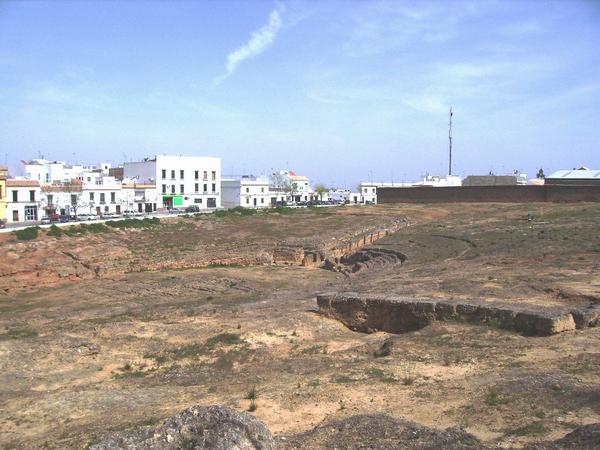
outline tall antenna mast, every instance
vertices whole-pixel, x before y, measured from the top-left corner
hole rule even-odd
[[[452,107],[450,107],[449,114],[449,169],[448,174],[452,176],[452,118],[453,114]]]

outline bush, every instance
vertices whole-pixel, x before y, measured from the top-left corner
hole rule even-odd
[[[63,233],[62,234],[62,230],[59,227],[54,224],[48,229],[47,236],[61,237]]]
[[[32,240],[37,238],[40,227],[36,226],[34,227],[29,227],[21,230],[17,230],[14,232],[18,240]]]
[[[135,219],[129,218],[120,220],[106,222],[107,226],[115,228],[150,228],[161,223],[159,218],[153,218]]]

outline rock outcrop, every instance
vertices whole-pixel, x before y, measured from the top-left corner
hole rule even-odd
[[[339,320],[353,330],[364,332],[384,331],[394,333],[400,333],[418,330],[436,321],[453,321],[487,325],[516,331],[533,336],[546,336],[562,332],[596,325],[598,318],[595,306],[582,310],[570,311],[561,309],[543,308],[532,310],[520,305],[474,300],[468,302],[455,300],[406,298],[392,296],[362,295],[354,293],[326,293],[317,296],[317,303],[322,314]]]
[[[131,449],[142,450],[208,449],[213,450],[272,450],[276,448],[273,438],[270,432],[262,422],[250,414],[243,412],[238,412],[222,406],[195,406],[185,410],[154,427],[143,427],[120,433],[100,443],[91,446],[90,449],[99,450]]]

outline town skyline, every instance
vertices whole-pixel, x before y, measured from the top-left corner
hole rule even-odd
[[[0,8],[0,97],[0,159],[18,176],[21,159],[45,158],[90,164],[108,161],[116,164],[156,154],[177,154],[221,157],[224,174],[267,174],[278,168],[291,169],[331,186],[351,188],[361,181],[410,182],[428,174],[445,175],[448,169],[448,109],[453,106],[453,172],[460,176],[521,170],[533,178],[540,167],[547,173],[580,166],[599,167],[600,115],[600,56],[596,50],[600,37],[600,8],[592,2],[506,4],[501,2],[336,3],[293,2],[254,3],[242,2],[178,3],[176,8],[156,3],[4,2]]]

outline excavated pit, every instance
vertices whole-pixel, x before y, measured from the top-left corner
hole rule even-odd
[[[380,271],[404,263],[407,259],[406,255],[396,251],[388,249],[374,248],[365,248],[355,252],[345,255],[340,258],[334,258],[334,260],[326,259],[322,267],[325,269],[334,271],[349,275],[353,275],[358,274],[364,271],[376,269]]]
[[[473,300],[467,302],[447,299],[430,299],[406,298],[391,296],[361,295],[354,293],[324,293],[317,296],[317,301],[320,313],[326,316],[337,319],[353,330],[369,333],[379,331],[394,333],[403,333],[418,330],[436,321],[451,321],[491,326],[519,332],[529,336],[547,336],[571,330],[597,326],[600,322],[600,303],[592,303],[588,307],[570,310],[557,308],[542,308],[535,311],[520,305],[496,302]]]

